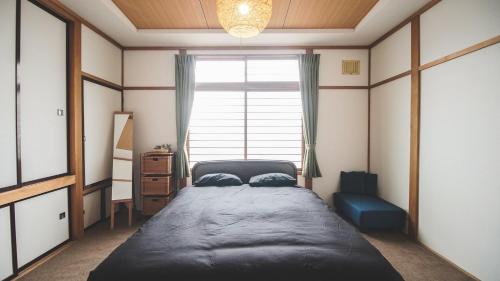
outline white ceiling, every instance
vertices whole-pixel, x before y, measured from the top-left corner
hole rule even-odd
[[[266,30],[258,36],[253,38],[240,40],[227,34],[222,30],[137,30],[124,14],[119,10],[111,0],[60,0],[62,3],[124,46],[210,46],[311,46],[334,45],[368,45],[374,41],[427,3],[429,0],[380,0],[355,29],[319,30]]]

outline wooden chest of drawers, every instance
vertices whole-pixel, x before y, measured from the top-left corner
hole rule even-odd
[[[143,198],[143,214],[146,215],[152,215],[156,213],[166,206],[168,203],[168,197],[147,196]]]
[[[155,174],[171,174],[172,172],[172,165],[173,157],[168,155],[154,156],[156,155],[151,155],[147,156],[143,156],[142,159],[142,163],[141,163],[143,168],[142,172],[146,175],[150,174],[154,175]]]
[[[141,183],[142,187],[142,195],[163,195],[168,196],[173,190],[172,184],[173,184],[172,176],[144,176]]]
[[[166,206],[175,192],[173,174],[174,153],[156,152],[149,152],[141,155],[141,194],[143,205],[143,215],[152,215],[159,211]]]

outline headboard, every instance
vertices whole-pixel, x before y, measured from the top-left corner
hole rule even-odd
[[[248,183],[252,176],[269,173],[282,173],[287,174],[293,177],[297,180],[297,170],[295,164],[289,161],[273,160],[218,160],[216,161],[203,161],[196,163],[192,169],[192,179],[193,183],[200,177],[206,174],[215,173],[227,173],[237,175],[244,183]]]

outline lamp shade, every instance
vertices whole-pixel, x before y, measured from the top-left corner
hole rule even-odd
[[[257,35],[264,30],[267,25],[268,24],[272,14],[272,0],[217,0],[216,5],[218,19],[223,28],[232,36],[240,38],[249,38]]]

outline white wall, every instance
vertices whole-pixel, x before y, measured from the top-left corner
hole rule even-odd
[[[332,204],[332,194],[339,190],[339,180],[341,171],[366,171],[367,167],[368,114],[367,110],[368,106],[368,97],[367,90],[321,90],[319,96],[317,145],[316,146],[318,162],[323,177],[313,179],[313,190],[330,205]]]
[[[125,51],[124,56],[124,85],[129,87],[134,86],[175,86],[175,55],[179,51]]]
[[[85,185],[89,185],[106,179],[111,178],[112,171],[113,143],[113,133],[114,111],[121,111],[121,92],[88,81],[84,81],[83,86],[84,116],[84,133],[85,141],[84,146],[85,154]]]
[[[410,135],[410,99],[411,95],[410,88],[410,76],[405,77],[371,89],[370,146],[370,171],[378,175],[379,195],[384,199],[395,204],[403,209],[408,210],[409,191]]]
[[[500,258],[500,212],[498,201],[500,197],[500,184],[498,180],[500,149],[498,145],[500,141],[500,87],[497,80],[500,75],[500,47],[498,44],[423,71],[421,85],[422,89],[421,114],[420,203],[419,236],[423,243],[482,280],[498,280],[500,269],[497,265]],[[445,1],[422,16],[422,34],[425,39],[422,43],[424,62],[463,48],[488,38],[496,29],[496,35],[500,32],[499,1]],[[445,21],[453,23],[445,27],[432,25],[438,21]]]
[[[21,267],[41,255],[65,241],[69,239],[69,224],[68,201],[68,189],[64,188],[59,190],[36,197],[15,203],[16,242],[17,248],[18,266]],[[66,213],[63,219],[58,218],[61,213]]]
[[[20,115],[21,121],[21,135],[22,180],[25,182],[61,174],[67,172],[67,121],[66,98],[67,92],[66,23],[26,0],[22,0],[21,5],[21,44],[20,48],[21,56],[20,74],[22,99],[20,99],[21,107]],[[58,109],[64,110],[64,116],[58,116]]]
[[[320,54],[319,85],[322,86],[368,86],[368,51],[364,49],[354,50],[342,50],[314,50],[314,54]],[[360,60],[360,75],[342,75],[342,60]]]
[[[439,3],[421,16],[421,63],[424,64],[447,55],[496,36],[500,35],[500,1],[496,0],[482,0],[478,1],[460,0],[446,0]]]
[[[84,131],[85,141],[84,145],[85,155],[85,186],[89,185],[112,177],[112,154],[114,125],[113,112],[121,110],[121,105],[122,92],[88,81],[83,81],[84,113]],[[119,85],[123,85],[122,76],[122,50],[97,33],[82,24],[82,71]],[[84,223],[86,227],[100,220],[101,202],[101,192],[94,192],[84,197]],[[109,205],[110,198],[105,202]]]
[[[410,70],[411,66],[411,24],[408,24],[381,42],[371,50],[371,84],[374,84],[388,78]]]
[[[9,276],[13,274],[12,261],[12,250],[11,237],[10,214],[10,210],[9,206],[0,208],[0,249],[2,249],[0,252],[0,280],[2,280]]]
[[[15,185],[17,181],[16,161],[17,163],[16,150],[16,108],[15,61],[15,29],[16,1],[12,0],[0,1],[0,73],[0,128],[1,132],[0,137],[0,188]]]
[[[500,141],[500,87],[497,80],[500,75],[500,46],[497,44],[425,70],[421,74],[421,97],[420,181],[419,236],[421,242],[464,269],[482,280],[498,280],[500,253],[500,207],[498,200],[500,196],[500,184],[498,180],[500,149],[498,145]],[[421,16],[421,56],[423,64],[491,38],[500,34],[500,2],[493,0],[471,1],[458,0],[441,2]]]
[[[500,272],[495,264],[500,258],[500,225],[495,222],[500,220],[500,208],[497,202],[500,197],[500,186],[498,182],[500,130],[499,120],[500,92],[497,80],[500,75],[500,46],[496,45],[421,71],[421,112],[419,222],[419,238],[421,242],[459,266],[482,280],[497,280]],[[371,89],[371,171],[379,174],[379,186],[381,196],[403,208],[408,209],[408,188],[410,129],[410,79],[408,76]],[[500,34],[500,1],[488,1],[444,0],[423,14],[420,19],[421,45],[421,65],[463,49]],[[410,24],[372,49],[372,84],[410,69]]]
[[[406,76],[371,89],[370,120],[370,172],[378,174],[379,195],[384,199],[408,211],[409,191],[410,120],[410,103],[411,91],[410,76]],[[406,71],[411,69],[411,24],[408,24],[371,49],[371,85]]]
[[[97,222],[101,219],[101,191],[99,190],[88,194],[84,196],[83,200],[84,218],[84,226],[85,228]]]
[[[339,191],[340,171],[367,171],[368,111],[368,90],[320,90],[319,95],[317,149],[318,162],[323,177],[313,179],[313,190],[331,206],[332,202],[332,193]],[[332,50],[314,50],[315,55],[320,53],[319,86],[368,86],[368,50],[348,50],[334,49]],[[360,60],[360,75],[342,75],[342,60]]]
[[[120,48],[114,45],[98,34],[84,25],[82,25],[82,71],[122,86],[121,76],[122,60],[122,52]]]
[[[140,154],[150,151],[157,145],[166,143],[172,144],[172,148],[175,152],[177,149],[175,106],[175,91],[159,90],[151,90],[147,91],[143,90],[124,91],[124,110],[134,112],[134,188],[136,196],[136,206],[141,206],[140,201],[140,164]]]
[[[141,208],[140,195],[140,154],[146,152],[150,151],[157,145],[166,143],[171,144],[174,151],[178,148],[176,147],[175,98],[175,91],[169,90],[128,90],[124,92],[124,110],[134,112],[134,190],[136,203],[136,207]],[[171,87],[175,87],[175,55],[179,51],[124,51],[124,85],[130,87],[152,86]]]

